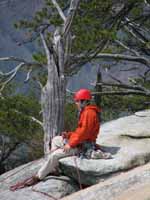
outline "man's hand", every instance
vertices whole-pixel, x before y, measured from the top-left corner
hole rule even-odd
[[[69,144],[67,143],[64,147],[64,152],[66,152],[66,153],[70,151],[71,148]]]

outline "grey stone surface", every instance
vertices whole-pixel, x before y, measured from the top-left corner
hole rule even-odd
[[[134,172],[131,169],[137,166],[143,165],[150,160],[150,124],[149,109],[131,116],[121,118],[102,125],[100,133],[97,141],[101,146],[104,151],[112,153],[113,157],[112,159],[104,160],[105,159],[92,160],[82,159],[75,157],[71,157],[60,160],[60,166],[63,172],[66,176],[55,177],[49,176],[43,181],[32,187],[22,189],[15,192],[9,191],[9,187],[17,182],[29,177],[36,173],[44,161],[40,159],[19,167],[0,176],[0,200],[18,200],[20,199],[25,200],[27,199],[36,200],[56,199],[61,198],[78,190],[78,186],[73,182],[72,178],[78,182],[79,178],[84,185],[91,185],[99,182],[99,184],[77,193],[72,199],[86,199],[90,200],[113,199],[136,183],[141,184],[150,180],[150,164],[138,171]],[[129,170],[132,172],[123,172]],[[78,166],[79,171],[76,170]],[[125,174],[122,178],[122,174]]]
[[[148,192],[148,186],[150,186],[150,164],[146,164],[148,165],[141,166],[131,170],[127,172],[123,172],[118,175],[111,178],[103,182],[101,182],[97,184],[86,189],[85,189],[63,198],[60,200],[85,200],[83,199],[90,200],[146,200],[150,199],[144,197],[150,197],[150,192]],[[131,198],[132,194],[134,198]]]
[[[107,160],[102,159],[96,160],[90,160],[77,158],[76,162],[79,169],[82,184],[91,185],[96,183],[110,176],[114,173],[117,173],[121,171],[127,170],[136,166],[142,165],[149,161],[150,159],[150,110],[142,111],[142,117],[137,115],[133,115],[126,117],[120,118],[104,124],[101,128],[99,136],[97,141],[101,146],[101,148],[107,152],[111,152],[114,158]],[[69,176],[77,180],[78,180],[75,161],[73,157],[69,158],[61,159],[61,167],[65,174],[69,174]]]
[[[25,165],[23,165],[0,176],[0,200],[39,200],[56,199],[61,198],[78,190],[78,186],[68,177],[64,176],[54,177],[56,176],[49,176],[47,177],[42,181],[35,185],[31,187],[21,189],[14,192],[10,191],[9,188],[10,186],[22,181],[23,180],[35,174],[43,163],[43,159],[35,161],[34,161]]]

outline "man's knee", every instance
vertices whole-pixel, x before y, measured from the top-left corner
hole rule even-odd
[[[67,155],[62,148],[60,148],[58,149],[51,154],[53,160],[54,159],[55,161],[55,159],[58,160],[62,158],[67,156]]]

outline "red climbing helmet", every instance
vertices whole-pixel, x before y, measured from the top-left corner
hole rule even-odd
[[[81,89],[75,93],[74,98],[75,101],[86,100],[90,100],[92,97],[90,90],[86,89]]]

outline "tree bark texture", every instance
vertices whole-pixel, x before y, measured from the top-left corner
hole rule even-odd
[[[53,49],[56,50],[49,54],[48,62],[47,66],[48,70],[48,74],[47,81],[46,85],[43,87],[42,92],[41,101],[43,114],[43,118],[44,138],[44,152],[45,154],[49,153],[51,139],[55,136],[60,134],[62,132],[64,124],[64,116],[63,118],[64,110],[65,92],[65,88],[64,67],[64,51],[62,38],[58,36],[57,41],[55,40],[56,38],[54,37],[54,44]],[[56,58],[57,55],[57,60]]]
[[[64,73],[65,63],[67,62],[68,56],[68,48],[72,39],[69,37],[70,33],[70,29],[77,9],[79,4],[80,0],[71,0],[70,2],[70,6],[68,10],[67,16],[65,16],[59,5],[56,0],[51,1],[56,8],[59,14],[63,21],[63,26],[56,28],[51,45],[51,47],[49,48],[44,38],[43,34],[41,34],[41,36],[46,54],[47,56],[47,64],[48,76],[46,85],[43,87],[42,91],[41,100],[43,115],[44,140],[44,153],[46,154],[50,152],[50,146],[51,140],[54,136],[58,135],[63,131],[64,121],[64,107],[66,87],[65,84],[65,77]]]

